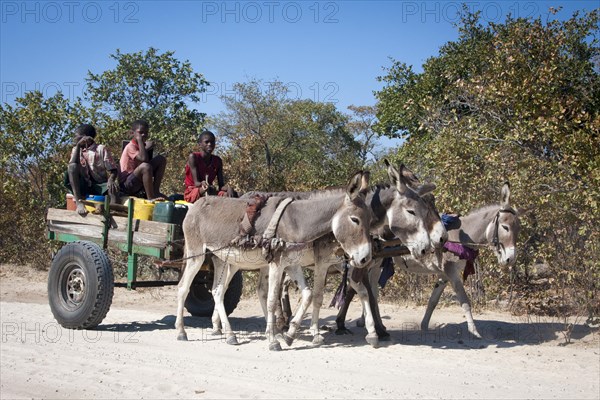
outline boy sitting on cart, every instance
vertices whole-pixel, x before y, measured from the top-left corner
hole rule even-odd
[[[107,146],[95,143],[96,129],[91,124],[82,124],[75,129],[75,145],[72,150],[65,179],[65,186],[72,192],[76,205],[76,211],[81,215],[86,215],[87,211],[83,202],[88,195],[104,195],[107,191],[112,203],[118,203],[119,186],[117,181],[118,169]]]
[[[224,183],[222,159],[218,156],[213,154],[216,140],[215,135],[210,131],[203,131],[199,138],[199,151],[190,153],[185,168],[185,175],[184,186],[185,184],[184,199],[186,202],[193,203],[205,195],[215,195],[229,197],[237,197],[237,195],[229,186]],[[215,178],[217,181],[217,188],[213,184]]]

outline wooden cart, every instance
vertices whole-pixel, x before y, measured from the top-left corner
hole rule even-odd
[[[90,329],[100,324],[110,309],[115,287],[124,287],[130,290],[145,287],[176,285],[179,281],[141,281],[137,279],[138,255],[153,256],[159,268],[183,268],[184,240],[181,225],[134,219],[134,201],[129,202],[128,206],[110,206],[107,195],[104,205],[98,207],[99,213],[89,213],[83,217],[74,211],[50,208],[47,215],[48,239],[66,243],[53,257],[48,279],[48,298],[53,315],[63,327],[75,329]],[[193,316],[211,316],[214,304],[210,291],[213,279],[212,265],[208,262],[196,276],[184,306]],[[115,283],[112,264],[107,252],[108,247],[127,253],[127,280]],[[231,314],[239,302],[242,290],[242,275],[239,271],[233,278],[225,297],[226,311]]]

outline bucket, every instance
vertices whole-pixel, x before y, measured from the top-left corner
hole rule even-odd
[[[139,198],[134,197],[130,197],[125,205],[128,205],[128,202],[132,200],[134,201],[134,211],[133,218],[143,220],[152,220],[153,211],[155,206],[154,202]]]
[[[152,216],[155,205],[153,202],[143,199],[134,198],[134,213],[133,217],[136,219],[147,220],[152,220]]]

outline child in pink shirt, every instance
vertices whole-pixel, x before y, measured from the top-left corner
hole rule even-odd
[[[122,191],[129,195],[137,195],[143,188],[148,199],[166,198],[160,191],[160,187],[164,174],[166,166],[166,159],[163,155],[151,156],[151,152],[154,146],[153,142],[148,140],[149,126],[148,122],[143,120],[135,120],[131,127],[132,140],[127,144],[122,153],[120,160],[120,164],[121,170],[119,179]]]

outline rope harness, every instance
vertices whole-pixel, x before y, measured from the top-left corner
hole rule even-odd
[[[198,257],[203,256],[229,248],[234,247],[258,248],[258,246],[262,247],[262,252],[263,256],[267,262],[271,262],[273,258],[273,252],[281,247],[286,246],[290,248],[302,248],[307,245],[304,243],[296,243],[286,242],[279,238],[275,237],[280,220],[287,206],[293,202],[293,198],[285,198],[279,202],[275,211],[273,214],[265,231],[258,239],[250,235],[254,230],[254,224],[262,207],[266,204],[267,197],[257,197],[256,202],[248,205],[246,213],[240,225],[240,235],[227,244],[219,248],[173,260],[175,262],[179,262]],[[228,258],[230,252],[227,255]]]

